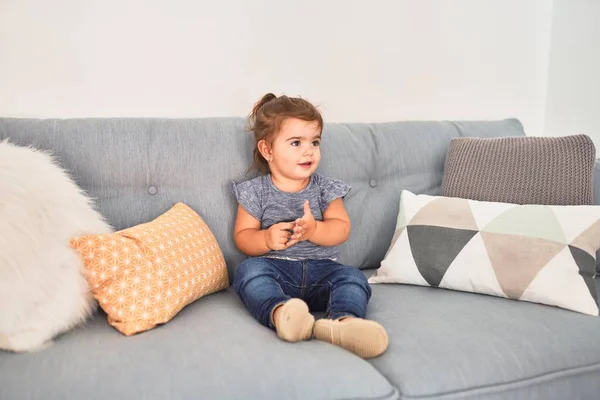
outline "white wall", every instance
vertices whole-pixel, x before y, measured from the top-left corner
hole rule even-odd
[[[600,150],[600,0],[555,0],[552,20],[551,47],[548,79],[547,100],[544,134],[551,136],[561,136],[581,133],[586,134],[594,140],[596,147]]]
[[[381,0],[377,1],[351,0],[308,1],[255,0],[189,1],[109,0],[1,0],[0,5],[0,116],[46,117],[131,116],[188,117],[246,115],[257,98],[267,91],[299,95],[320,104],[328,121],[378,121],[408,119],[488,119],[519,117],[530,134],[540,134],[543,126],[552,0]]]

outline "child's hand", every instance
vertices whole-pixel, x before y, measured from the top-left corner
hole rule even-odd
[[[304,203],[304,214],[302,218],[296,220],[293,229],[294,234],[291,237],[292,240],[296,240],[297,242],[309,240],[312,236],[316,229],[316,221],[310,209],[310,205],[308,199]]]
[[[284,222],[275,224],[268,228],[265,232],[265,239],[267,247],[272,250],[282,250],[294,245],[299,241],[297,240],[290,240],[291,235],[290,231],[294,228],[295,224],[294,222]]]

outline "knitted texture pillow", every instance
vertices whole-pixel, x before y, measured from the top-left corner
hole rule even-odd
[[[441,191],[441,196],[467,198],[473,200],[515,203],[521,204],[568,205],[593,205],[593,173],[596,151],[592,141],[587,135],[575,135],[562,137],[455,138],[451,141],[446,159]]]

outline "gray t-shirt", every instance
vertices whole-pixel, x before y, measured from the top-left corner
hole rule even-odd
[[[274,224],[282,222],[292,222],[304,215],[304,201],[309,200],[310,208],[316,221],[322,221],[324,212],[332,201],[338,198],[344,198],[350,190],[350,186],[338,179],[325,177],[315,172],[311,177],[309,184],[301,192],[282,192],[274,186],[270,174],[265,175],[240,183],[232,182],[232,188],[239,204],[251,215],[261,223],[261,229],[267,229]],[[271,251],[263,256],[301,260],[306,259],[337,259],[339,252],[338,246],[328,247],[316,245],[309,241],[302,241],[291,247],[280,251]]]

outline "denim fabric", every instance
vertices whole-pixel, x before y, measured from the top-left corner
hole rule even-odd
[[[275,307],[293,298],[300,298],[307,303],[311,311],[325,311],[328,318],[337,319],[346,316],[365,318],[367,305],[372,293],[366,278],[359,269],[343,265],[331,260],[311,260],[297,261],[260,257],[246,259],[238,268],[234,281],[233,288],[254,317],[262,324],[270,328],[274,328],[271,315]]]

